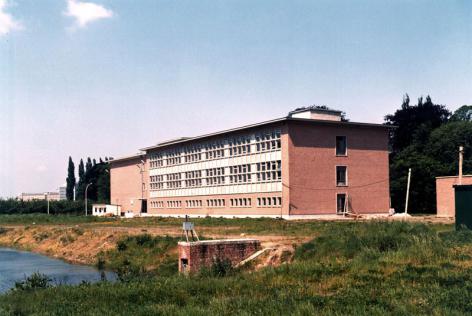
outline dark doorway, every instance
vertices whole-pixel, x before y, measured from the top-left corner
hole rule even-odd
[[[141,205],[141,213],[147,213],[147,200],[145,199],[143,199]]]
[[[342,194],[337,194],[337,213],[340,214],[344,213],[346,210],[346,194],[344,193],[340,193]]]

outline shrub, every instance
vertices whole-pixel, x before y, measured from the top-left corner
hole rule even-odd
[[[52,279],[50,279],[47,275],[39,273],[40,272],[36,272],[27,277],[22,281],[16,282],[13,290],[16,291],[26,291],[38,289],[44,289],[52,286],[51,285]]]
[[[127,249],[127,245],[126,241],[122,240],[121,240],[117,242],[117,250],[120,251],[125,251]]]

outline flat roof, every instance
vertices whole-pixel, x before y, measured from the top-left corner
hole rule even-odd
[[[435,178],[438,179],[443,179],[452,178],[456,178],[460,177],[457,175],[453,175],[455,176],[439,176]],[[463,175],[463,177],[472,177],[472,175]]]
[[[128,155],[130,156],[125,156],[110,160],[108,160],[108,163],[120,162],[123,161],[135,159],[142,157],[146,154],[144,153],[138,153],[140,154]]]
[[[315,119],[295,118],[289,116],[275,119],[252,124],[234,128],[212,133],[197,136],[193,137],[185,137],[179,138],[164,142],[161,142],[155,145],[139,149],[145,152],[150,150],[177,144],[181,144],[194,141],[221,135],[240,131],[252,128],[259,127],[276,123],[291,121],[303,122],[320,124],[335,125],[357,126],[364,127],[374,127],[390,129],[396,127],[383,124],[342,121],[320,120]]]

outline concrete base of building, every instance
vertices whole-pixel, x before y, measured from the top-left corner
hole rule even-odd
[[[311,215],[284,215],[280,216],[280,214],[276,215],[240,215],[214,214],[206,216],[191,214],[184,215],[180,214],[154,214],[144,213],[140,215],[143,217],[162,217],[181,218],[185,218],[186,215],[190,218],[203,218],[207,217],[222,218],[232,219],[237,218],[267,218],[291,220],[325,220],[329,221],[336,220],[353,220],[353,217],[345,216],[341,214],[333,214]],[[370,213],[368,214],[361,214],[363,219],[377,219],[390,217],[388,213]]]

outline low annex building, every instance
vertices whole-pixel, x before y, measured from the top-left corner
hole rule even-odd
[[[454,185],[459,185],[459,176],[444,176],[440,177],[436,177],[436,191],[437,213],[437,217],[455,217],[455,198]],[[472,175],[464,175],[462,178],[462,184],[467,185],[472,185]]]
[[[387,214],[390,207],[388,145],[389,127],[379,124],[348,122],[342,120],[341,112],[310,107],[291,112],[286,117],[196,137],[176,139],[141,149],[139,154],[110,161],[111,189],[111,203],[121,205],[123,211],[133,211],[136,215],[163,216],[197,216],[305,218],[311,216],[342,214],[346,211],[367,214]]]

